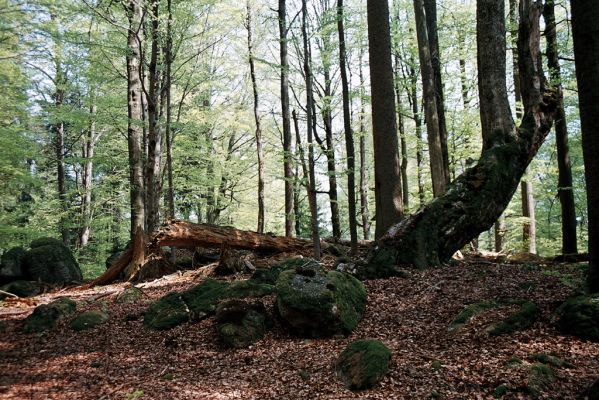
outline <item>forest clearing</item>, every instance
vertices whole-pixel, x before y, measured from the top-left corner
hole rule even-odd
[[[556,399],[599,400],[599,173],[599,2],[590,0],[121,0],[0,0],[0,393],[2,399]]]

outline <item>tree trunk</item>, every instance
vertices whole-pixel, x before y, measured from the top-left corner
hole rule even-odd
[[[400,143],[400,147],[401,165],[400,165],[402,189],[402,197],[404,206],[407,210],[409,207],[409,189],[407,171],[408,164],[407,147],[405,136],[405,129],[402,105],[402,93],[399,72],[401,66],[401,62],[398,49],[395,51],[394,58],[395,66],[394,70],[395,76],[394,80],[395,86],[394,84],[397,112],[397,119]]]
[[[360,132],[359,143],[360,151],[360,206],[362,223],[363,235],[364,240],[369,240],[370,234],[370,216],[368,204],[367,174],[366,165],[366,144],[365,137],[366,133],[365,126],[365,97],[364,88],[365,82],[363,74],[363,46],[360,46],[359,63],[360,98],[359,128]]]
[[[503,104],[504,109],[495,111],[505,120],[495,124],[496,129],[476,165],[468,169],[451,184],[448,191],[408,218],[393,226],[384,237],[380,239],[370,256],[369,263],[377,269],[393,267],[397,265],[412,265],[419,267],[438,265],[448,260],[454,253],[482,232],[489,229],[505,209],[518,186],[520,179],[548,133],[553,121],[556,104],[554,92],[546,86],[540,63],[540,31],[539,26],[540,6],[530,0],[522,0],[519,42],[519,64],[525,113],[520,128],[516,129],[510,113],[505,82],[505,59],[506,55],[504,0],[479,0],[477,6],[477,35],[479,43],[492,42],[493,46],[478,46],[479,59],[492,59],[494,64],[482,63],[479,75],[481,81],[501,82],[503,76],[503,86],[492,87],[483,83],[480,88],[480,103]],[[489,124],[484,124],[482,129],[489,129]],[[489,104],[485,104],[484,108],[489,110]]]
[[[141,46],[138,34],[142,23],[142,14],[138,0],[131,0],[125,5],[129,23],[127,42],[127,71],[128,93],[128,146],[130,185],[131,225],[130,233],[132,240],[138,228],[145,228],[144,188],[142,153],[142,125],[141,86],[140,63],[141,58],[140,51]]]
[[[264,195],[264,156],[262,144],[262,135],[260,119],[258,109],[259,101],[259,97],[256,79],[252,40],[252,26],[251,9],[249,0],[247,0],[246,5],[247,10],[246,19],[248,54],[248,59],[250,67],[250,74],[252,85],[254,106],[253,107],[255,123],[255,136],[257,156],[258,178],[258,188],[257,192],[258,208],[258,214],[257,233],[264,233],[265,218]]]
[[[356,204],[355,181],[355,155],[353,134],[351,126],[350,104],[349,93],[348,80],[346,68],[346,51],[344,27],[344,9],[343,0],[337,0],[337,23],[339,39],[339,50],[340,72],[342,82],[344,127],[345,135],[347,163],[348,199],[348,212],[351,246],[351,252],[354,256],[357,252],[357,241]]]
[[[424,9],[423,0],[414,0],[414,6],[420,65],[423,89],[423,97],[425,112],[425,117],[429,150],[429,157],[433,190],[434,197],[438,197],[444,193],[446,186],[446,178],[439,122],[434,70],[433,70]]]
[[[546,55],[550,78],[558,92],[558,105],[555,124],[558,170],[558,191],[561,207],[562,249],[562,254],[578,254],[576,228],[577,223],[576,218],[575,205],[569,149],[567,124],[563,101],[563,97],[557,40],[555,14],[555,0],[546,0],[543,15],[545,21]]]
[[[415,124],[416,141],[416,153],[417,175],[417,179],[419,203],[419,207],[425,206],[425,194],[423,174],[423,151],[422,128],[422,122],[418,100],[417,85],[417,77],[415,68],[413,67],[414,61],[412,58],[411,63],[408,67],[409,71],[410,85],[409,95],[411,100],[410,101],[412,108],[412,113]]]
[[[450,181],[449,153],[448,150],[448,131],[447,133],[444,105],[444,98],[441,71],[441,66],[439,44],[437,24],[437,13],[436,0],[424,0],[424,7],[426,20],[427,32],[431,61],[434,79],[435,93],[438,119],[439,135],[442,153],[443,165],[445,180],[445,186],[449,185]]]
[[[90,229],[92,214],[91,204],[92,196],[93,168],[93,161],[95,146],[97,140],[96,129],[96,110],[95,99],[91,99],[91,103],[89,111],[89,116],[90,120],[88,129],[85,133],[82,143],[82,158],[85,160],[83,169],[82,178],[83,193],[81,197],[81,209],[82,225],[80,229],[78,244],[80,248],[87,246],[90,235]]]
[[[494,239],[495,245],[494,249],[498,254],[504,250],[504,245],[503,241],[505,234],[505,219],[502,214],[498,219],[494,225]]]
[[[528,251],[529,253],[536,254],[536,222],[534,206],[533,186],[530,178],[525,172],[525,175],[521,182],[522,212],[523,217],[527,218],[527,222],[524,223],[522,232],[523,234],[523,251]]]
[[[379,238],[395,223],[403,218],[403,206],[401,194],[400,160],[398,150],[398,142],[395,115],[395,108],[389,18],[388,0],[367,0],[367,7],[370,69],[371,85],[373,143],[374,151],[376,223],[375,238]]]
[[[587,191],[588,223],[588,234],[589,264],[588,285],[591,292],[599,292],[599,173],[599,156],[599,102],[599,40],[599,3],[580,0],[571,0],[573,36],[575,60],[582,133],[582,141]]]
[[[292,148],[292,137],[290,120],[289,101],[289,92],[288,75],[289,71],[288,58],[287,32],[286,13],[286,0],[279,0],[278,15],[280,42],[281,82],[281,102],[283,137],[284,165],[285,193],[285,235],[289,237],[293,236],[294,215],[294,186]]]
[[[150,13],[151,21],[151,29],[150,33],[151,41],[151,49],[150,60],[148,68],[149,80],[149,85],[147,98],[148,116],[148,154],[146,166],[146,202],[147,224],[147,231],[151,232],[158,227],[160,219],[161,179],[160,169],[162,152],[162,137],[159,124],[160,70],[158,63],[159,53],[159,0],[153,0],[151,4],[151,9]]]

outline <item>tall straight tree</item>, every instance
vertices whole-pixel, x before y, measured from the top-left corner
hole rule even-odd
[[[414,7],[420,66],[422,80],[427,137],[429,148],[429,155],[433,193],[436,198],[442,195],[445,191],[448,175],[446,171],[444,160],[439,122],[439,116],[436,93],[435,76],[432,62],[425,14],[423,0],[414,0]]]
[[[253,98],[253,108],[255,123],[255,138],[257,155],[258,179],[258,189],[257,193],[258,207],[258,214],[257,233],[264,233],[265,216],[264,197],[264,155],[262,143],[262,134],[260,118],[258,109],[259,105],[259,97],[257,85],[252,40],[252,16],[250,0],[246,1],[246,20],[247,38],[248,58],[250,69],[250,76],[252,84]]]
[[[441,72],[441,62],[438,33],[437,18],[437,0],[424,0],[424,6],[430,55],[434,78],[435,93],[438,119],[440,140],[443,160],[443,165],[446,187],[450,181],[449,157],[448,146],[448,134],[446,124],[443,87]]]
[[[294,182],[293,167],[292,138],[290,121],[289,98],[289,71],[288,54],[286,12],[286,0],[279,0],[278,13],[280,52],[280,68],[281,82],[280,82],[283,137],[285,194],[285,235],[289,237],[293,236],[294,226]]]
[[[401,191],[400,159],[398,149],[398,141],[395,117],[394,84],[391,57],[391,45],[389,15],[389,9],[387,0],[367,0],[368,33],[372,107],[372,121],[374,152],[376,221],[375,238],[379,239],[393,224],[398,222],[403,216],[403,207]]]
[[[557,90],[558,104],[555,126],[558,168],[558,193],[561,207],[562,247],[562,254],[574,254],[578,253],[577,244],[576,227],[577,223],[576,218],[574,195],[568,140],[568,131],[563,96],[557,39],[555,13],[555,0],[546,0],[543,10],[543,16],[545,21],[546,53],[550,79]]]
[[[582,133],[582,142],[587,192],[588,222],[588,233],[589,239],[588,246],[590,259],[589,264],[588,285],[591,292],[599,292],[599,174],[596,173],[599,169],[599,133],[599,93],[597,89],[599,85],[599,23],[599,3],[591,0],[571,0],[573,37],[575,60]]]
[[[312,111],[314,106],[312,74],[310,63],[310,48],[309,39],[307,31],[308,22],[307,1],[302,0],[302,22],[301,27],[303,43],[303,61],[304,75],[306,83],[306,120],[308,152],[308,198],[311,215],[311,235],[313,243],[313,255],[315,259],[319,260],[321,251],[320,242],[316,193],[315,163],[314,157]]]
[[[142,157],[142,112],[141,97],[142,93],[140,69],[141,55],[140,31],[142,27],[142,10],[138,0],[130,0],[124,3],[129,23],[127,35],[127,53],[126,57],[127,65],[128,111],[128,150],[130,185],[131,229],[130,234],[132,239],[139,228],[143,231],[145,224],[144,187],[144,179]]]
[[[364,94],[365,81],[363,71],[364,46],[360,44],[359,59],[359,70],[360,94],[359,98],[360,102],[359,117],[359,130],[360,134],[359,138],[360,156],[360,205],[363,235],[364,240],[369,240],[370,234],[370,216],[368,204],[367,174],[366,165],[366,139],[365,116],[365,92]]]
[[[344,9],[343,0],[337,0],[337,24],[339,39],[339,54],[340,70],[342,85],[343,109],[344,130],[345,134],[347,164],[348,200],[348,213],[352,254],[357,254],[357,234],[356,211],[355,174],[355,155],[353,134],[351,124],[349,89],[346,61],[346,49],[344,25]]]
[[[159,65],[160,49],[159,43],[160,37],[159,28],[159,8],[160,2],[157,0],[153,0],[150,4],[150,10],[146,14],[150,16],[150,58],[148,69],[149,80],[147,94],[147,107],[148,127],[146,173],[146,226],[148,232],[152,232],[159,226],[160,216],[160,206],[162,183],[161,176],[162,134],[159,121],[160,111],[160,96],[161,66]]]

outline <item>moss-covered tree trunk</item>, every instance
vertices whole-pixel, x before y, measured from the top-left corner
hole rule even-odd
[[[489,229],[505,209],[518,187],[521,177],[550,130],[556,106],[555,92],[548,88],[542,74],[539,43],[540,33],[539,24],[540,4],[531,0],[523,0],[521,7],[521,20],[519,28],[519,65],[525,114],[519,128],[515,128],[508,105],[506,85],[492,87],[480,85],[480,104],[497,96],[503,98],[494,100],[498,107],[507,107],[507,110],[491,110],[505,120],[496,122],[478,163],[454,180],[445,194],[437,198],[414,214],[395,225],[378,241],[368,260],[372,267],[381,268],[397,265],[412,265],[418,267],[438,265],[446,261],[457,251],[482,232]],[[495,64],[479,70],[482,79],[501,80],[496,74],[505,74],[505,5],[503,0],[479,0],[477,12],[477,35],[492,42],[494,46],[479,47],[480,56],[494,58]],[[497,68],[498,63],[503,65]]]

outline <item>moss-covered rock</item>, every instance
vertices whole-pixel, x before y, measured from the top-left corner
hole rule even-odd
[[[86,312],[80,314],[71,320],[70,324],[70,328],[76,331],[81,331],[93,328],[105,322],[109,319],[109,315],[103,311],[97,310],[94,310]]]
[[[218,281],[213,279],[207,279],[200,284],[195,286],[188,290],[181,293],[181,297],[191,312],[191,318],[194,320],[198,320],[214,313],[219,300],[225,297],[226,292],[230,283]]]
[[[23,261],[27,252],[21,247],[16,247],[9,250],[2,255],[0,259],[0,282],[6,282],[14,280],[21,279],[24,277],[23,265]]]
[[[496,336],[506,334],[510,334],[516,331],[526,329],[532,325],[540,315],[540,311],[536,304],[530,301],[521,302],[520,309],[515,313],[509,316],[505,319],[492,327],[488,333],[492,336]]]
[[[455,317],[451,324],[449,328],[450,331],[457,329],[463,325],[469,322],[470,319],[476,315],[481,313],[487,310],[497,307],[499,305],[495,302],[482,302],[478,303],[475,303],[464,306],[463,310]]]
[[[125,304],[134,303],[138,301],[142,298],[144,294],[143,294],[142,290],[136,287],[130,287],[125,289],[120,293],[116,297],[115,302],[121,304]]]
[[[599,400],[599,379],[597,379],[587,390],[586,396],[588,397],[588,400]]]
[[[503,397],[508,391],[508,389],[507,385],[503,384],[502,384],[495,388],[495,389],[493,392],[493,396],[494,398],[499,399]]]
[[[23,266],[25,275],[28,279],[50,283],[59,283],[80,282],[82,279],[82,274],[79,266],[68,247],[59,242],[55,239],[49,238],[44,238],[32,242],[32,248],[27,253],[25,257]]]
[[[297,334],[310,337],[321,337],[339,334],[349,334],[356,327],[365,307],[366,301],[366,292],[363,284],[352,276],[346,273],[335,271],[327,272],[318,268],[297,268],[281,272],[276,284],[277,296],[277,309],[280,315]]]
[[[44,285],[38,282],[17,280],[18,281],[11,282],[1,287],[0,289],[4,291],[15,295],[21,297],[30,297],[35,296],[41,293],[44,289]],[[6,296],[0,293],[0,300]]]
[[[561,305],[558,311],[560,315],[557,325],[558,330],[565,334],[570,334],[578,337],[582,339],[599,342],[599,296],[581,296],[569,299],[565,303]]]
[[[268,268],[257,268],[249,280],[252,282],[266,284],[275,285],[281,272],[299,267],[300,268],[319,268],[320,266],[318,262],[310,258],[291,258],[282,261]]]
[[[397,250],[391,247],[382,248],[382,247],[370,253],[367,262],[356,264],[356,271],[355,276],[362,280],[375,279],[382,279],[397,276],[404,276],[405,272],[398,267],[397,260]]]
[[[149,328],[156,330],[164,330],[172,328],[189,320],[190,316],[190,312],[186,304],[183,300],[181,294],[174,292],[170,292],[152,304],[150,306],[144,315],[144,325]]]
[[[262,297],[267,295],[274,294],[276,290],[275,286],[270,284],[259,283],[249,280],[243,280],[231,283],[229,287],[225,289],[224,297],[235,298]]]
[[[61,297],[47,304],[43,304],[36,307],[31,315],[26,318],[24,322],[24,331],[28,333],[37,332],[43,332],[54,328],[59,321],[66,316],[72,314],[76,311],[76,303],[68,297]]]
[[[342,378],[346,386],[352,390],[361,390],[370,388],[376,384],[388,371],[391,357],[391,352],[381,341],[375,340],[357,340],[348,345],[340,355],[336,362],[336,369]]]
[[[534,363],[529,366],[528,386],[527,387],[530,393],[534,396],[538,396],[540,392],[548,390],[551,383],[555,381],[555,375],[553,370],[548,366],[542,363]]]
[[[270,319],[262,302],[258,300],[229,299],[222,302],[218,305],[216,313],[217,330],[223,342],[227,347],[238,348],[244,348],[261,339],[264,335],[266,331],[271,325]]]
[[[545,353],[535,353],[530,356],[531,360],[558,368],[570,368],[574,366],[567,361],[564,360],[556,356]]]

